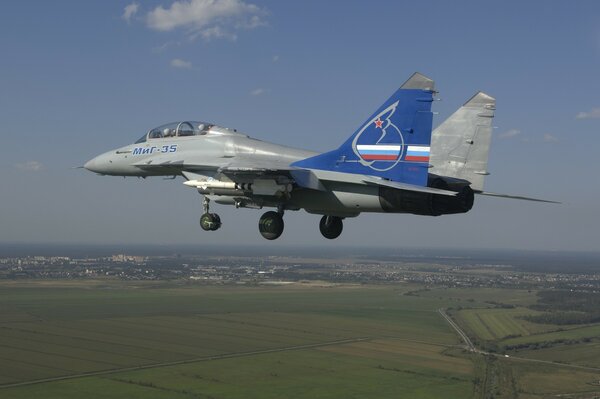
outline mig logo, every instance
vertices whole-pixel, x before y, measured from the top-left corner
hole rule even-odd
[[[147,147],[135,147],[132,152],[132,155],[148,155],[156,153],[172,153],[177,151],[177,144],[172,145],[157,146]]]
[[[355,137],[352,143],[352,148],[362,165],[378,171],[386,171],[391,169],[396,166],[402,157],[404,146],[404,139],[400,130],[391,119],[395,112],[399,102],[395,102],[372,119],[368,121]]]

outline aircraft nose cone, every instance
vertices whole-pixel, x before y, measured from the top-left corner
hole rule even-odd
[[[99,173],[100,173],[100,168],[98,162],[98,157],[96,157],[88,161],[84,164],[84,168],[92,172]]]
[[[93,171],[95,162],[94,163],[94,159],[91,159],[84,164],[84,168],[88,170]]]

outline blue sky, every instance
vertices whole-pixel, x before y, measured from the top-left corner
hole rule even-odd
[[[565,202],[558,206],[477,197],[474,209],[466,215],[429,217],[366,214],[346,222],[344,233],[334,245],[424,246],[566,250],[597,250],[600,220],[597,151],[600,141],[600,3],[596,1],[515,1],[493,2],[471,1],[312,1],[292,2],[251,0],[139,1],[28,1],[3,3],[0,17],[0,135],[3,149],[0,161],[0,242],[173,243],[270,245],[256,232],[260,211],[215,207],[225,224],[217,233],[203,233],[196,222],[201,212],[201,197],[178,180],[110,178],[72,169],[99,153],[134,141],[151,127],[179,119],[205,120],[236,128],[258,138],[319,151],[338,146],[415,70],[434,78],[441,101],[434,104],[436,126],[479,89],[498,99],[487,190],[548,198]],[[317,231],[318,217],[301,212],[286,213],[286,230],[278,243],[328,245]]]

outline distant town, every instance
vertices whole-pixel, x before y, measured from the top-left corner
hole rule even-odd
[[[495,287],[532,289],[545,288],[568,289],[581,291],[600,292],[600,273],[556,273],[523,271],[516,267],[505,264],[468,264],[460,265],[442,260],[438,263],[424,262],[371,260],[367,258],[329,259],[277,256],[260,257],[175,255],[165,256],[146,256],[123,254],[115,254],[111,256],[93,257],[46,256],[21,256],[0,258],[0,279],[69,279],[108,278],[128,280],[186,280],[193,282],[215,284],[280,284],[303,281],[323,281],[345,283],[416,283],[427,286],[463,288],[468,287]]]

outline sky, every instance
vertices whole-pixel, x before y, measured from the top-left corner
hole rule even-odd
[[[598,251],[600,240],[600,190],[597,151],[600,145],[600,1],[336,1],[212,0],[112,1],[39,1],[2,2],[0,17],[0,243],[188,244],[365,246],[384,247],[501,248],[548,250]],[[468,214],[433,217],[393,214],[365,214],[346,220],[343,235],[335,241],[325,240],[318,231],[319,216],[302,211],[285,213],[286,230],[280,239],[269,243],[258,234],[257,223],[262,211],[214,205],[224,224],[217,233],[200,230],[201,196],[178,180],[102,177],[76,167],[100,153],[133,142],[151,128],[175,120],[203,120],[234,128],[257,138],[316,151],[334,150],[416,70],[435,80],[440,100],[433,104],[435,127],[480,89],[497,98],[497,107],[486,190],[558,200],[561,206],[477,196],[474,208]]]

